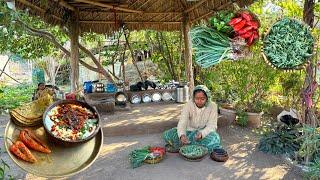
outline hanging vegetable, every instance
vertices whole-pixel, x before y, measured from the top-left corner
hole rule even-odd
[[[210,23],[211,27],[202,26],[198,26],[191,30],[190,34],[192,39],[193,47],[195,51],[195,58],[196,62],[199,66],[203,68],[207,68],[216,64],[217,64],[223,60],[237,60],[244,57],[248,54],[248,46],[252,45],[255,41],[259,39],[258,29],[260,25],[258,20],[255,15],[248,11],[242,10],[235,14],[231,12],[227,12],[225,11],[216,13],[216,15],[210,18]]]
[[[265,60],[271,63],[275,68],[286,69],[298,69],[302,67],[308,60],[312,56],[314,45],[314,40],[308,27],[302,24],[302,23],[295,19],[283,18],[274,24],[269,30],[263,41],[263,53]]]
[[[230,20],[229,25],[233,28],[235,35],[235,37],[239,37],[244,38],[248,46],[252,45],[254,42],[254,41],[259,39],[259,32],[258,34],[259,23],[257,19],[247,11],[242,11],[238,13],[237,14],[234,18],[233,18]]]
[[[231,34],[232,30],[233,30],[231,26],[228,25],[228,23],[234,15],[234,13],[226,11],[219,11],[221,12],[217,12],[215,16],[211,17],[210,20],[209,19],[212,28],[215,29],[220,32],[228,34],[228,35]]]
[[[227,59],[230,54],[232,51],[231,42],[229,38],[225,35],[218,32],[218,31],[208,27],[207,27],[200,26],[196,27],[190,32],[192,40],[194,51],[195,49],[196,63],[203,68],[207,68],[218,63],[224,59]]]

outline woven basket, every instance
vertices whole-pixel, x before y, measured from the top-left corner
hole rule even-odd
[[[163,160],[164,156],[158,156],[154,158],[149,158],[143,161],[146,163],[149,164],[156,164]]]
[[[171,144],[166,144],[165,147],[166,152],[173,153],[179,153],[179,148],[176,148],[170,145]]]
[[[264,49],[264,43],[265,39],[268,35],[270,32],[270,31],[274,25],[275,24],[281,20],[283,19],[279,19],[271,25],[270,28],[269,28],[265,31],[263,40],[262,41],[263,45],[261,47],[261,54],[265,62],[269,65],[275,69],[283,70],[287,72],[290,72],[296,70],[300,70],[306,67],[310,64],[310,61],[311,57],[305,60],[305,62],[293,68],[281,68],[274,65],[272,63],[268,58],[265,53],[263,49]],[[309,26],[306,24],[305,23],[293,18],[289,18],[289,19],[294,20],[301,24],[305,26]],[[316,47],[317,49],[316,42],[314,42],[313,47],[313,52],[314,54]]]
[[[184,157],[181,153],[180,155],[184,160],[192,162],[197,162],[201,161],[205,158],[207,154],[204,155],[200,157],[196,158],[189,158],[185,156]]]
[[[185,146],[184,146],[180,148],[179,153],[184,159],[194,161],[198,160],[202,160],[208,153],[208,149],[202,146],[198,146],[201,147],[203,152],[202,153],[201,155],[197,156],[188,156],[183,154],[182,151]],[[188,146],[187,144],[186,146]]]

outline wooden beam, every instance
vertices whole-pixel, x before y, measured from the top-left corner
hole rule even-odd
[[[193,90],[194,86],[194,80],[192,60],[192,49],[191,38],[189,33],[191,28],[191,24],[189,18],[189,16],[186,12],[183,17],[183,22],[182,26],[183,30],[184,40],[185,49],[184,53],[186,69],[186,77],[189,83],[189,89],[190,95]]]
[[[234,3],[232,2],[228,2],[228,3],[218,6],[220,7],[214,8],[214,10],[210,10],[209,12],[202,15],[192,20],[191,19],[191,23],[193,23],[202,19],[206,18],[206,17],[211,15],[217,12],[218,11],[223,9],[232,4]]]
[[[137,8],[138,9],[140,9],[147,4],[150,0],[146,0],[142,5]]]
[[[125,8],[114,6],[98,2],[93,2],[89,0],[75,0],[76,2],[80,2],[89,4],[102,7],[106,8],[113,9],[126,12],[137,13],[143,13],[143,11],[136,10]]]
[[[16,1],[27,6],[40,12],[40,13],[44,13],[42,14],[46,13],[46,10],[43,9],[37,6],[36,6],[29,2],[25,0],[18,0]],[[59,17],[52,14],[50,15],[57,20],[62,21],[63,21],[63,19]]]
[[[78,90],[79,86],[79,34],[80,32],[78,24],[79,16],[77,11],[73,12],[71,17],[72,19],[69,23],[69,29],[70,35],[69,33],[70,40],[70,44],[71,54],[70,58],[71,74],[71,92],[74,92]]]
[[[75,8],[74,7],[70,5],[66,2],[63,0],[54,0],[59,2],[60,3],[58,4],[72,11],[75,11]]]
[[[183,12],[187,13],[198,7],[202,4],[208,1],[209,0],[203,0],[199,2],[194,5]]]
[[[125,24],[180,24],[183,22],[177,21],[162,21],[164,22],[156,21],[149,22],[139,21],[124,21]],[[101,24],[113,24],[116,22],[112,21],[94,21],[86,20],[82,20],[78,22],[82,23],[86,23]]]
[[[180,4],[182,5],[184,9],[187,7],[185,0],[179,0]]]
[[[182,15],[183,12],[144,12],[142,13],[140,14],[142,15]],[[122,12],[116,12],[117,15],[131,15],[134,13]],[[103,12],[104,14],[109,15],[114,15],[114,13],[112,12]],[[93,11],[91,12],[93,13],[97,13],[97,11]],[[88,13],[92,13],[88,11],[87,11],[85,12]],[[110,10],[109,8],[108,10]]]

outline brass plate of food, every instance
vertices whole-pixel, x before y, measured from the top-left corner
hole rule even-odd
[[[84,143],[79,144],[76,146],[67,147],[58,145],[48,140],[48,135],[45,130],[43,126],[33,127],[27,128],[52,151],[49,153],[44,153],[40,152],[30,149],[32,155],[36,158],[36,162],[32,163],[22,160],[15,155],[10,149],[13,143],[22,139],[18,137],[20,136],[23,127],[18,126],[11,121],[9,121],[6,127],[5,132],[5,146],[7,151],[9,155],[16,164],[21,168],[27,172],[38,176],[50,178],[65,177],[71,176],[76,174],[84,170],[90,166],[97,158],[100,152],[100,150],[103,144],[103,133],[100,128],[98,132],[93,138],[88,141]]]

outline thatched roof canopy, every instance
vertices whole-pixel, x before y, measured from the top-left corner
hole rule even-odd
[[[70,15],[74,12],[78,12],[80,32],[88,32],[107,33],[114,30],[120,23],[125,23],[128,29],[133,30],[149,29],[170,31],[181,30],[181,26],[185,14],[189,15],[190,22],[194,23],[198,22],[202,19],[210,17],[217,10],[225,8],[235,2],[241,7],[251,4],[254,0],[45,0],[16,0],[16,7],[23,10],[29,9],[28,10],[31,15],[39,16],[48,23],[55,25],[67,23],[70,19]]]

